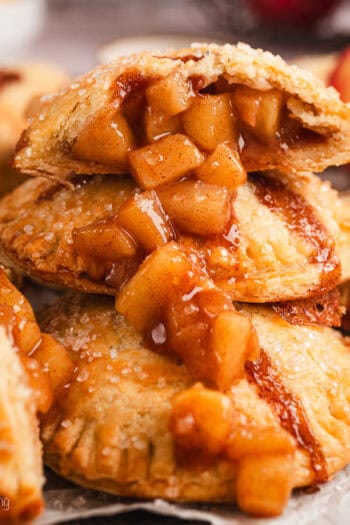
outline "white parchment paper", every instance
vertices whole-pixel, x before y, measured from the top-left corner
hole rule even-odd
[[[49,483],[45,495],[47,508],[42,517],[36,521],[34,525],[49,525],[75,519],[80,519],[99,516],[108,516],[138,510],[145,510],[164,515],[178,517],[190,521],[195,519],[207,521],[213,525],[315,525],[350,525],[350,466],[338,474],[331,482],[321,486],[319,491],[312,494],[307,494],[302,491],[296,492],[291,499],[282,517],[271,519],[256,519],[247,517],[241,513],[232,505],[186,505],[174,504],[159,500],[147,502],[132,502],[97,492],[74,487],[68,483],[65,489],[64,482],[53,479]]]

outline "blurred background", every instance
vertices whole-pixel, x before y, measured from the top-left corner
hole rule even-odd
[[[288,57],[301,53],[334,51],[344,47],[350,40],[350,3],[345,0],[126,0],[0,0],[0,63],[4,64],[31,59],[49,61],[64,68],[71,74],[77,74],[93,66],[97,60],[149,46],[159,48],[163,46],[170,47],[186,44],[191,40],[235,42],[241,40],[270,49]]]

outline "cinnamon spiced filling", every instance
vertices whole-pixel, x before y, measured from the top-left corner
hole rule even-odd
[[[220,170],[225,173],[225,185],[232,186],[236,171],[260,169],[264,165],[259,161],[268,157],[275,150],[282,152],[306,142],[321,142],[325,139],[321,134],[303,127],[288,108],[289,97],[279,89],[260,90],[230,82],[224,76],[207,86],[203,77],[187,78],[181,70],[161,79],[146,77],[137,72],[130,71],[123,74],[116,81],[111,96],[110,106],[106,107],[84,126],[70,146],[72,157],[131,171],[142,188],[148,189],[169,181],[175,181],[186,175],[196,178],[206,177],[208,170],[212,172],[212,162],[224,163]],[[225,153],[221,152],[224,143],[227,147]],[[219,161],[224,155],[225,161]]]

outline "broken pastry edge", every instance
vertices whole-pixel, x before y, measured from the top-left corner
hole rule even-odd
[[[3,368],[2,377],[2,383],[7,375],[11,373],[7,387],[14,390],[8,392],[7,402],[11,405],[5,408],[10,419],[17,418],[17,422],[21,424],[21,428],[19,432],[12,428],[16,421],[11,421],[9,430],[13,433],[12,438],[16,459],[9,457],[13,467],[3,465],[4,476],[0,482],[0,495],[3,502],[7,497],[9,502],[8,509],[0,508],[0,523],[18,522],[18,520],[30,520],[36,517],[42,512],[44,505],[42,490],[44,479],[42,464],[42,448],[39,438],[39,423],[36,417],[32,396],[32,391],[14,345],[4,327],[0,325],[0,350]],[[15,469],[14,475],[18,484],[16,492],[10,488],[14,480],[10,481],[10,487],[6,488],[6,477],[10,468]],[[2,389],[3,395],[0,404],[6,403],[5,393]],[[23,448],[23,439],[26,443]]]
[[[278,88],[291,92],[293,96],[300,94],[305,102],[315,107],[315,114],[310,113],[301,103],[295,109],[297,118],[309,121],[308,125],[339,130],[332,138],[329,147],[331,152],[332,164],[345,164],[349,159],[350,154],[346,153],[346,143],[344,136],[349,129],[350,109],[341,102],[336,91],[331,88],[327,89],[309,73],[294,66],[289,66],[281,59],[261,50],[255,50],[243,43],[237,46],[225,46],[207,45],[181,50],[162,57],[149,53],[120,58],[109,65],[101,66],[77,80],[59,101],[57,107],[61,109],[65,98],[79,119],[79,109],[74,102],[78,92],[82,105],[88,105],[91,116],[108,102],[111,95],[108,90],[115,90],[114,82],[117,77],[133,70],[138,79],[144,77],[161,78],[177,70],[181,71],[186,75],[204,75],[210,83],[217,76],[226,72],[247,85],[251,82],[259,89]],[[104,173],[119,172],[116,168],[111,169],[102,164],[87,161],[81,162],[69,158],[62,161],[62,153],[57,142],[48,143],[35,153],[35,135],[51,131],[45,120],[53,119],[54,129],[56,120],[53,104],[52,112],[49,106],[33,122],[32,127],[25,132],[18,146],[16,161],[17,167],[31,175],[38,174],[50,176],[53,166],[63,169],[70,169],[77,173]],[[328,165],[324,153],[324,144],[316,147],[322,152],[322,163],[310,160],[310,151],[293,153],[282,151],[279,156],[280,168],[292,170],[305,169],[312,171],[320,171]],[[79,132],[79,124],[68,115],[64,127],[59,116],[62,144],[70,143]],[[35,158],[41,162],[40,155],[47,159],[51,153],[55,162],[46,161],[42,169],[30,160],[33,153]],[[266,159],[259,168],[263,169],[271,167]],[[181,57],[191,57],[185,64]],[[92,110],[91,99],[95,96],[94,105]],[[72,131],[64,130],[71,125]],[[118,108],[118,98],[114,105]],[[31,136],[34,142],[30,145]]]

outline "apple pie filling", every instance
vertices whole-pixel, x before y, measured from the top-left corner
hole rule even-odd
[[[185,78],[184,74],[177,72],[162,79],[144,78],[131,72],[123,74],[117,81],[110,106],[103,109],[81,129],[70,147],[72,158],[113,166],[118,170],[131,171],[141,188],[148,189],[187,176],[233,188],[244,182],[245,170],[257,170],[264,167],[264,158],[269,157],[274,149],[285,151],[306,141],[322,141],[322,135],[302,126],[289,109],[291,98],[278,89],[258,90],[245,85],[230,83],[223,76],[208,86],[204,86],[204,80],[199,77]]]
[[[253,144],[260,144],[264,149],[290,147],[283,141],[286,133],[291,144],[310,133],[288,115],[286,96],[279,90],[259,91],[246,86],[229,84],[223,77],[200,92],[200,80],[192,81],[177,73],[160,80],[149,80],[138,77],[134,83],[125,78],[117,83],[117,90],[122,100],[119,111],[106,109],[85,126],[72,147],[72,155],[95,162],[111,164],[131,172],[138,187],[115,214],[73,230],[73,245],[91,277],[96,280],[105,280],[117,289],[116,309],[130,321],[156,351],[170,353],[185,363],[192,377],[225,392],[244,375],[245,362],[259,358],[259,347],[255,331],[249,319],[233,307],[233,294],[215,285],[216,281],[245,278],[236,274],[239,231],[233,207],[238,189],[248,181],[246,169],[255,165],[250,153]],[[309,263],[322,266],[321,290],[331,288],[339,273],[339,262],[334,254],[334,242],[306,201],[289,191],[283,183],[262,174],[250,174],[249,181],[255,189],[256,198],[286,220],[287,228],[307,243],[306,255]],[[121,282],[118,278],[118,261],[134,261],[135,274]]]
[[[226,187],[188,178],[184,179],[142,191],[138,189],[124,201],[117,213],[72,230],[73,246],[93,279],[106,281],[117,290],[116,309],[136,327],[156,351],[171,353],[185,363],[194,379],[206,382],[224,392],[243,375],[245,361],[258,357],[259,347],[250,321],[233,307],[234,287],[230,281],[235,278],[237,286],[246,279],[244,273],[236,261],[239,256],[239,225],[235,218],[232,205],[236,193]],[[318,218],[314,210],[301,195],[292,192],[281,181],[262,174],[251,174],[248,179],[255,192],[255,197],[276,214],[284,218],[287,229],[306,243],[306,261],[319,269],[319,293],[333,289],[339,277],[340,265],[335,253],[334,240]],[[134,269],[121,283],[120,276],[125,261],[131,261]]]

